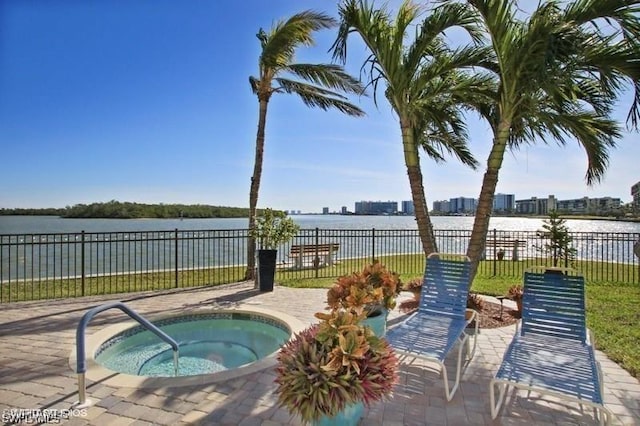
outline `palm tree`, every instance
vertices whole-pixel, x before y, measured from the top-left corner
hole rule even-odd
[[[259,116],[256,140],[254,170],[251,180],[249,200],[249,230],[253,230],[255,226],[257,203],[262,171],[266,121],[268,104],[273,94],[280,93],[299,95],[305,105],[326,110],[332,108],[351,116],[363,116],[365,112],[348,101],[344,94],[363,94],[364,90],[359,81],[346,73],[342,67],[332,64],[317,64],[295,63],[294,58],[297,47],[314,45],[313,33],[320,30],[335,27],[338,21],[324,14],[312,11],[303,11],[292,16],[285,21],[278,21],[267,34],[262,28],[256,36],[260,41],[262,50],[259,60],[259,76],[249,78],[252,91],[257,96],[259,104]],[[248,266],[245,275],[245,279],[253,279],[255,263],[255,238],[249,237],[247,255]]]
[[[368,71],[368,86],[372,86],[375,93],[381,80],[386,86],[384,94],[398,118],[400,124],[404,156],[421,242],[426,255],[438,251],[427,207],[420,164],[419,147],[434,161],[445,161],[444,153],[452,154],[465,164],[475,168],[477,163],[466,146],[467,135],[461,109],[478,101],[491,81],[486,76],[465,74],[463,70],[487,57],[486,50],[466,47],[455,50],[449,49],[444,41],[444,31],[455,26],[461,26],[475,36],[472,15],[461,5],[445,5],[434,10],[416,25],[425,9],[407,0],[400,6],[394,19],[386,9],[376,9],[373,3],[363,0],[344,0],[339,7],[341,22],[338,35],[333,47],[334,57],[344,63],[346,59],[348,35],[354,31],[360,36],[370,53],[362,68]]]
[[[635,98],[627,119],[637,128],[639,94],[638,39],[640,28],[638,1],[622,0],[576,0],[562,9],[558,1],[548,1],[539,5],[527,20],[519,20],[512,0],[467,0],[476,12],[489,40],[496,62],[492,68],[499,82],[493,103],[481,109],[482,115],[488,120],[493,132],[492,146],[488,157],[467,254],[473,261],[472,280],[484,248],[499,173],[506,149],[516,149],[523,144],[538,141],[546,143],[554,141],[563,146],[569,138],[577,140],[585,150],[588,160],[586,182],[590,185],[601,180],[608,164],[608,153],[621,133],[620,124],[611,118],[612,107],[628,81],[635,87]]]

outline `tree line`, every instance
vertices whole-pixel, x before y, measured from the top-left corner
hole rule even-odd
[[[70,207],[60,208],[27,209],[23,208],[9,209],[4,208],[0,209],[0,215],[51,215],[66,218],[103,218],[124,219],[147,218],[237,218],[248,217],[249,208],[244,208],[206,205],[162,204],[147,204],[127,202],[121,202],[113,200],[105,203],[79,204]]]

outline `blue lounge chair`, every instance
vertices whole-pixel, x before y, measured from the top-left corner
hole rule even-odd
[[[469,345],[469,337],[465,332],[466,326],[475,319],[475,311],[469,310],[471,314],[469,318],[465,318],[470,272],[470,263],[468,257],[463,260],[444,260],[437,254],[431,254],[427,260],[419,307],[417,311],[404,321],[387,331],[386,338],[393,348],[400,354],[437,363],[441,368],[447,401],[452,399],[459,385],[462,365],[463,349],[467,348],[467,360],[471,359],[475,352],[477,331],[477,320],[472,349]],[[455,382],[450,390],[447,370],[444,361],[457,342],[459,344]]]
[[[599,364],[596,360],[591,337],[585,322],[584,278],[561,273],[557,274],[525,272],[522,319],[517,327],[515,335],[505,353],[500,367],[490,385],[491,414],[495,419],[504,400],[506,390],[510,387],[534,391],[592,407],[595,415],[601,423],[610,422],[611,414],[604,406],[602,376]],[[495,398],[496,387],[499,391],[497,402]]]

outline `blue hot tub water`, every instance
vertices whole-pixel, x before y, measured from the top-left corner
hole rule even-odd
[[[212,373],[235,368],[254,362],[275,352],[290,338],[290,332],[285,325],[269,318],[255,314],[235,313],[214,313],[173,317],[153,323],[179,343],[179,376],[187,376]],[[96,354],[95,358],[98,363],[111,370],[126,374],[155,377],[174,377],[173,351],[169,345],[162,341],[154,334],[141,327],[135,327],[113,337],[101,345]]]

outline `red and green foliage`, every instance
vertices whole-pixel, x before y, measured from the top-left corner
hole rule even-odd
[[[402,288],[402,284],[398,274],[389,270],[381,263],[377,261],[367,266],[366,266],[362,272],[356,272],[338,278],[336,282],[329,290],[327,296],[328,308],[333,310],[341,308],[355,310],[358,314],[372,307],[381,305],[388,310],[395,308],[396,304],[396,298]]]
[[[386,340],[375,336],[368,327],[361,326],[359,322],[363,317],[350,311],[334,310],[329,313],[317,313],[316,317],[323,320],[299,333],[280,350],[277,359],[276,378],[278,401],[292,413],[299,415],[306,422],[317,420],[323,416],[333,417],[347,406],[360,402],[368,405],[391,396],[393,387],[397,381],[398,358]]]

